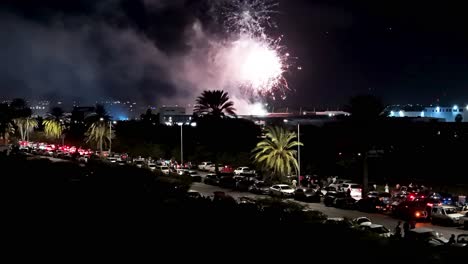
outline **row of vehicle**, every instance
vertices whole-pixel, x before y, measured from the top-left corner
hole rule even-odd
[[[249,174],[255,174],[255,170],[253,170],[248,167],[239,167],[235,169],[231,166],[230,165],[226,165],[218,164],[217,166],[220,173],[228,174],[233,173],[234,175]],[[217,172],[216,171],[216,167],[214,163],[207,161],[203,162],[202,162],[198,165],[198,169],[201,171],[205,171],[213,173]]]
[[[382,213],[389,214],[401,219],[407,220],[432,221],[433,224],[454,225],[467,227],[466,212],[462,208],[458,208],[444,204],[431,197],[438,196],[434,194],[427,197],[420,196],[416,199],[410,198],[406,198],[415,194],[401,194],[391,195],[390,193],[374,191],[370,192],[361,199],[356,199],[357,197],[352,195],[352,190],[347,190],[355,184],[343,182],[338,185],[321,188],[316,184],[309,185],[309,188],[300,187],[294,188],[285,184],[279,184],[271,186],[260,180],[245,174],[238,176],[219,176],[214,174],[210,174],[205,177],[204,182],[211,185],[218,185],[225,188],[235,189],[241,191],[248,191],[257,194],[268,195],[287,198],[293,198],[300,201],[309,202],[324,202],[325,206],[330,206],[342,209],[349,209],[372,213]],[[464,207],[466,211],[468,207]]]
[[[436,200],[421,199],[407,199],[399,195],[393,196],[388,193],[371,192],[362,199],[357,201],[345,193],[328,188],[323,200],[325,205],[345,209],[353,209],[365,212],[390,214],[399,219],[421,221],[430,221],[434,224],[443,225],[462,226],[466,229],[468,224],[467,221],[468,206],[458,207],[450,205],[446,205],[441,202],[436,202]]]

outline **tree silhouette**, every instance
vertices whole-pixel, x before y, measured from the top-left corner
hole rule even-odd
[[[222,118],[228,115],[232,116],[236,116],[235,109],[233,106],[234,104],[230,99],[228,93],[220,90],[215,90],[211,91],[203,91],[201,95],[197,98],[196,103],[194,110],[194,114],[201,116],[208,116],[216,118]]]
[[[370,122],[375,121],[386,114],[384,112],[384,107],[380,99],[375,96],[371,95],[359,95],[351,98],[349,104],[345,106],[345,110],[351,113],[351,118],[356,121],[361,122]]]

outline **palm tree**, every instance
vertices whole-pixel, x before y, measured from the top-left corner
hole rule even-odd
[[[304,145],[296,140],[296,133],[287,130],[281,127],[267,127],[266,132],[265,139],[258,143],[252,152],[254,153],[253,158],[255,163],[256,163],[265,170],[271,172],[269,180],[274,181],[282,181],[284,176],[289,175],[294,171],[298,171],[297,151],[295,147]]]
[[[87,143],[92,142],[96,143],[96,147],[100,152],[102,155],[103,147],[106,143],[106,141],[111,141],[113,137],[113,132],[108,129],[112,129],[111,128],[108,122],[102,119],[95,122],[90,125],[86,133],[86,141]]]
[[[194,114],[201,116],[210,116],[216,118],[222,118],[228,115],[232,116],[236,116],[236,109],[233,107],[234,103],[230,99],[228,93],[220,90],[215,90],[211,91],[203,91],[201,95],[197,98],[196,103],[194,110]]]
[[[38,123],[36,119],[31,117],[23,117],[21,118],[17,118],[13,120],[18,129],[22,141],[29,141],[29,133],[33,131],[34,129],[38,127]]]
[[[97,144],[97,147],[102,155],[103,145],[106,144],[106,140],[110,142],[113,137],[111,129],[110,121],[111,117],[108,114],[104,106],[98,103],[95,107],[94,113],[91,114],[85,119],[89,126],[87,131],[85,135],[86,135],[86,143],[93,142]]]
[[[63,118],[63,111],[62,109],[58,107],[54,107],[43,122],[45,135],[51,138],[58,139],[61,137],[64,129]]]

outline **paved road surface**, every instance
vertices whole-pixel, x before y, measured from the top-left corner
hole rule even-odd
[[[298,202],[308,207],[309,209],[321,211],[330,217],[346,217],[352,219],[358,217],[365,216],[371,219],[374,223],[383,225],[393,231],[399,220],[386,215],[381,214],[365,213],[353,210],[345,210],[332,207],[327,207],[322,203],[306,203]],[[255,198],[264,197],[266,196],[256,195],[251,193],[228,190],[217,186],[212,186],[201,183],[194,183],[191,189],[198,191],[203,195],[213,195],[213,192],[218,191],[222,191],[234,198],[238,198],[244,196]],[[456,235],[464,233],[468,233],[467,231],[460,228],[452,227],[434,226],[429,223],[417,223],[417,227],[427,227],[433,229],[442,234],[444,237],[449,238],[452,233]]]

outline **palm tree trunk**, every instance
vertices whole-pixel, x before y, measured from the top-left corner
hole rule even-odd
[[[103,150],[102,137],[100,134],[99,139],[99,149],[102,156],[102,150],[103,152],[102,148]]]
[[[26,132],[25,130],[26,134],[25,137],[26,135],[26,139],[29,143],[29,119],[26,124]],[[24,142],[24,139],[23,140]]]

